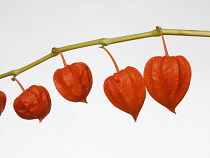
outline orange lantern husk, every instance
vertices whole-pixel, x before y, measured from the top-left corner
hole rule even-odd
[[[165,107],[174,113],[175,113],[175,109],[184,97],[189,88],[191,77],[191,68],[189,63],[185,57],[181,56],[166,56],[162,57],[154,57],[149,60],[146,64],[144,71],[144,79],[146,87],[148,91],[152,98]]]
[[[101,47],[109,54],[114,64],[117,71],[117,73],[105,79],[104,84],[104,91],[106,96],[113,105],[119,109],[131,115],[132,115],[133,119],[136,121],[140,111],[141,110],[145,100],[146,96],[146,91],[143,78],[141,74],[136,68],[129,66],[127,67],[123,70],[119,70],[119,69],[114,59],[107,49],[105,47]]]
[[[92,85],[92,74],[89,68],[85,63],[81,62],[77,62],[70,65],[67,65],[63,68],[56,70],[54,74],[53,79],[55,86],[58,91],[63,97],[69,101],[76,102],[83,102],[87,103],[87,101],[86,99],[91,89]]]
[[[15,99],[13,104],[15,112],[16,112],[18,116],[24,119],[30,120],[33,119],[39,119],[40,122],[48,115],[51,109],[51,100],[50,95],[46,88],[42,86],[33,85],[28,88],[29,89],[24,90],[21,84],[21,88],[23,89],[23,92]],[[20,84],[19,82],[18,80],[18,84]]]
[[[146,92],[143,78],[139,71],[136,68],[129,66],[122,70],[107,78],[104,82],[104,91],[107,97],[112,104],[119,109],[131,115],[132,115],[133,119],[136,121],[137,118],[145,100],[146,96]]]
[[[64,66],[64,68],[58,69],[55,72],[53,78],[54,83],[57,90],[61,95],[63,97],[67,100],[69,101],[76,102],[82,102],[87,103],[87,97],[92,87],[92,74],[90,69],[85,63],[81,62],[77,62],[70,65],[67,65],[67,64],[64,57],[62,53],[58,48],[54,48],[60,55],[62,59]]]
[[[148,60],[144,69],[144,79],[147,90],[153,99],[171,111],[172,112],[176,114],[175,109],[184,97],[188,90],[190,85],[191,77],[191,67],[189,63],[185,57],[178,55],[180,56],[169,56],[167,50],[165,42],[161,31],[161,35],[164,46],[165,52],[165,56],[161,57],[161,56],[152,57],[152,58]]]
[[[0,115],[1,115],[5,108],[6,102],[6,98],[7,100],[6,95],[3,91],[0,91]]]

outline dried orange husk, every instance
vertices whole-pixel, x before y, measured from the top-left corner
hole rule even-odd
[[[2,91],[0,91],[0,115],[1,115],[5,108],[6,102],[6,94]]]
[[[76,102],[83,102],[87,103],[87,101],[86,99],[92,87],[92,74],[89,67],[84,63],[82,62],[78,62],[70,65],[66,65],[64,68],[58,69],[56,70],[54,74],[53,79],[55,86],[58,91],[63,97],[69,101]]]
[[[148,91],[152,98],[175,114],[175,109],[184,97],[188,90],[190,85],[191,77],[191,68],[189,63],[185,57],[181,56],[156,56],[148,60],[144,69],[144,79],[146,87]]]
[[[107,78],[104,82],[104,91],[107,97],[112,104],[119,109],[133,116],[134,120],[136,121],[136,120],[145,100],[146,96],[146,91],[143,78],[141,74],[136,68],[129,66],[122,70]]]
[[[41,122],[49,113],[51,109],[51,99],[49,93],[46,88],[42,86],[33,85],[31,86],[20,94],[14,101],[14,109],[18,116],[24,119],[30,120],[33,119],[39,119],[40,121]]]

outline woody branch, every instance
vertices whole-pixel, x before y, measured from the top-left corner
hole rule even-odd
[[[62,52],[85,47],[96,45],[100,45],[105,46],[118,43],[134,40],[145,38],[154,37],[160,36],[160,29],[162,30],[162,34],[164,35],[168,35],[187,36],[193,36],[206,37],[210,37],[210,31],[192,30],[171,29],[165,29],[158,27],[157,26],[154,30],[147,32],[135,34],[124,36],[112,38],[103,38],[85,42],[74,44],[58,48],[59,49],[53,48],[52,49],[51,53],[21,68],[4,73],[0,75],[0,79],[6,77],[10,76],[14,76],[14,77],[27,70],[49,59],[58,55],[59,54],[58,49]]]

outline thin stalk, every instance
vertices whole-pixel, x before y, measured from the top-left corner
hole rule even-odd
[[[58,48],[53,48],[56,49],[58,51],[62,59],[64,66],[64,67],[68,65],[67,64],[64,57],[62,53]]]
[[[96,45],[106,46],[109,45],[123,42],[140,39],[145,38],[153,37],[157,37],[160,36],[160,27],[155,27],[157,28],[153,30],[148,32],[141,33],[130,35],[112,38],[103,38],[85,42],[74,44],[58,48],[61,51],[59,52],[63,52],[75,49],[91,46]],[[25,71],[49,59],[58,55],[60,53],[54,48],[53,47],[51,53],[21,68],[4,73],[0,75],[0,79],[9,76],[16,76]],[[210,31],[193,30],[189,30],[169,29],[162,29],[161,27],[162,33],[163,35],[167,35],[186,36],[193,36],[206,37],[210,37]]]
[[[108,54],[112,60],[116,69],[117,72],[119,72],[119,68],[115,60],[109,51],[103,46],[101,48],[105,50]]]
[[[169,56],[168,51],[166,45],[166,44],[162,31],[161,27],[160,29],[160,34],[162,39],[163,45],[164,46],[165,56]]]
[[[16,77],[12,78],[13,81],[16,81],[24,93],[25,90],[21,83],[20,84],[19,79],[18,81]]]

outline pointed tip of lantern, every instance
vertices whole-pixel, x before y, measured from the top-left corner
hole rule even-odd
[[[3,111],[0,111],[0,117],[2,115]]]
[[[173,113],[176,114],[176,113],[175,109],[169,110]]]
[[[81,102],[88,103],[86,99],[86,98]]]
[[[133,120],[134,118],[134,123],[136,123],[137,119],[138,116],[133,116],[132,114]]]
[[[40,125],[41,124],[43,119],[39,118],[38,117],[39,121]]]

